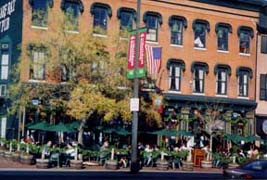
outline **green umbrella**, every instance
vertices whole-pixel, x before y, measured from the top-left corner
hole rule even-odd
[[[61,122],[57,124],[50,127],[49,131],[62,132],[73,132],[77,131],[73,129],[64,124],[64,123]]]
[[[78,129],[80,126],[80,122],[76,121],[66,124],[67,127],[71,129]]]
[[[114,132],[119,135],[126,136],[131,134],[131,132],[123,128],[119,128],[114,131]]]
[[[40,122],[39,122],[28,126],[28,129],[41,130],[45,130],[46,131],[50,129],[51,125],[48,123],[44,121]]]
[[[162,136],[173,136],[180,135],[187,136],[191,136],[193,135],[189,132],[184,130],[173,130],[167,129],[163,129],[161,130],[155,131],[150,133],[150,134],[154,134]]]
[[[246,137],[245,140],[247,142],[261,141],[263,141],[261,138],[253,135],[250,135]]]
[[[226,134],[225,137],[226,139],[232,141],[237,144],[238,143],[242,141],[246,141],[246,137],[234,134]]]

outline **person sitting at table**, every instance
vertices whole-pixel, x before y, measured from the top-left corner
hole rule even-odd
[[[42,158],[49,158],[50,156],[50,149],[52,145],[52,141],[48,141],[46,145],[44,147],[42,151],[42,156],[45,156]]]
[[[73,160],[75,156],[75,150],[70,142],[69,144],[68,142],[67,146],[67,150],[65,152],[67,156],[72,158]]]

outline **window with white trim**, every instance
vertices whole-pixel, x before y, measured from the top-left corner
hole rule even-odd
[[[9,51],[2,51],[1,54],[0,70],[0,80],[8,80],[9,68],[10,56],[8,52]]]

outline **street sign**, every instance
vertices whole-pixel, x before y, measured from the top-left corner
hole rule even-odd
[[[139,111],[139,98],[131,98],[130,101],[130,111]]]

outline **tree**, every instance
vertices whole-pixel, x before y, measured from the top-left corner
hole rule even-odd
[[[26,107],[30,105],[32,100],[36,97],[41,102],[37,109],[40,112],[49,107],[50,111],[56,112],[59,111],[63,114],[66,114],[77,120],[81,120],[81,125],[79,129],[79,143],[82,143],[82,134],[85,123],[94,113],[101,117],[103,121],[107,122],[117,118],[127,121],[131,121],[131,113],[129,109],[129,100],[131,96],[131,86],[132,82],[126,79],[127,56],[128,41],[121,40],[119,36],[120,32],[114,30],[109,38],[103,38],[95,37],[91,31],[68,31],[74,29],[73,24],[69,23],[69,16],[61,12],[50,11],[49,18],[53,18],[53,22],[49,22],[49,31],[41,32],[29,43],[22,44],[22,53],[17,75],[20,74],[20,78],[11,86],[11,91],[13,103],[13,112],[20,106]],[[23,76],[28,72],[33,73],[39,70],[35,65],[31,58],[36,50],[45,50],[44,58],[42,62],[45,67],[45,83],[41,82],[30,82]],[[146,118],[152,121],[160,119],[159,115],[152,112],[151,106],[145,105]],[[51,121],[56,113],[49,112]]]

